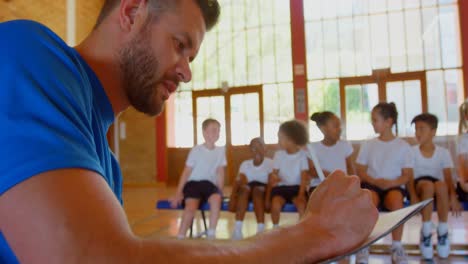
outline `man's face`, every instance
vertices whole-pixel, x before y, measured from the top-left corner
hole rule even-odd
[[[140,29],[124,46],[119,53],[120,68],[122,72],[122,78],[123,88],[130,104],[139,111],[151,116],[161,113],[164,107],[164,103],[177,88],[180,82],[188,82],[192,79],[189,64],[195,57],[201,44],[205,31],[205,24],[200,9],[193,0],[182,0],[175,9],[161,12],[152,21],[149,17]]]

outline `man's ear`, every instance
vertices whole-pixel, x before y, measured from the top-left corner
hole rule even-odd
[[[135,22],[139,13],[144,14],[145,14],[146,10],[146,8],[147,0],[121,0],[121,2],[119,8],[119,17],[120,25],[122,30],[127,32],[131,31],[131,30],[135,24]]]

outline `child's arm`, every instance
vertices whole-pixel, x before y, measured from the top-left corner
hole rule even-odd
[[[384,179],[379,179],[375,180],[375,185],[385,190],[385,189],[389,189],[394,187],[398,187],[398,186],[411,184],[410,181],[413,177],[413,169],[411,168],[403,168],[402,171],[402,175],[396,179],[392,180]]]
[[[350,156],[346,158],[346,162],[347,174],[350,175],[356,175],[356,170],[355,165],[353,161],[351,156]]]
[[[310,175],[313,178],[319,178],[319,176],[315,167],[314,163],[311,159],[307,158],[309,169],[309,173],[308,175],[310,179]],[[324,170],[322,170],[323,173],[326,178],[331,172]]]
[[[171,206],[172,208],[176,208],[181,202],[183,198],[183,189],[192,171],[192,168],[187,166],[186,165],[179,180],[179,182],[175,196],[170,199]]]
[[[271,197],[271,192],[273,187],[275,186],[281,181],[278,175],[279,170],[278,169],[274,169],[272,173],[271,172],[268,178],[268,182],[265,194],[265,209],[268,213],[270,211]]]
[[[406,186],[407,186],[408,193],[410,197],[411,204],[417,204],[415,203],[419,202],[419,198],[417,194],[414,182],[414,173],[411,173],[410,179],[409,180]]]
[[[467,172],[468,169],[466,165],[467,157],[466,159],[466,154],[459,154],[458,157],[458,171],[460,187],[466,192],[468,192],[468,176],[467,178],[468,170]]]
[[[298,195],[301,197],[305,197],[307,190],[307,186],[309,186],[310,182],[310,178],[309,174],[307,170],[305,170],[301,172],[301,182]]]
[[[457,194],[456,194],[454,185],[452,179],[452,175],[451,168],[444,168],[443,172],[444,176],[444,179],[447,185],[449,194],[449,201],[450,207],[452,211],[452,214],[457,217],[461,215],[461,206],[457,198]]]
[[[225,167],[223,166],[217,168],[217,176],[218,174],[217,182],[217,186],[222,193],[223,191],[224,184],[225,178]]]
[[[357,175],[358,175],[362,182],[365,182],[372,185],[376,185],[375,183],[375,179],[369,175],[368,175],[367,171],[368,167],[367,165],[363,165],[358,163],[356,166]]]
[[[238,181],[240,185],[247,185],[248,183],[248,181],[247,177],[244,173],[240,173],[239,176],[239,177]]]

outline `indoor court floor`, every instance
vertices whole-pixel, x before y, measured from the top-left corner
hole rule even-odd
[[[143,238],[170,237],[174,237],[177,233],[181,212],[176,210],[159,210],[155,209],[156,201],[160,199],[166,199],[174,193],[175,188],[168,188],[163,185],[159,187],[125,187],[123,192],[124,200],[124,207],[131,227],[135,234]],[[468,248],[468,212],[464,212],[462,217],[456,219],[452,217],[449,217],[451,238],[452,244],[462,245],[463,251],[457,251],[449,260],[440,260],[436,258],[433,262],[426,262],[420,259],[417,251],[407,251],[410,255],[410,264],[421,263],[468,263],[468,253],[465,248]],[[420,228],[420,217],[413,217],[405,226],[403,242],[414,246],[418,244]],[[222,211],[217,230],[217,239],[229,239],[234,225],[234,214]],[[244,223],[244,236],[250,236],[255,234],[256,228],[256,222],[253,213],[247,213]],[[370,264],[384,264],[391,263],[389,255],[381,254],[373,254],[370,258]],[[294,224],[297,220],[297,214],[285,213],[281,217],[280,225]],[[194,225],[194,235],[202,231],[203,225],[201,219],[197,218]],[[376,243],[378,248],[391,243],[390,236]],[[267,214],[266,219],[267,229],[273,227]],[[229,194],[230,190],[224,193]]]

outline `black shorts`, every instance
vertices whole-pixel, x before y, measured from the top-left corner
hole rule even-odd
[[[431,176],[423,176],[421,177],[420,177],[414,180],[414,186],[417,187],[418,182],[422,180],[428,181],[432,181],[430,182],[434,183],[440,180]]]
[[[384,190],[376,186],[363,182],[361,183],[361,188],[371,190],[369,191],[374,191],[378,195],[380,202],[381,203],[377,206],[381,208],[387,209],[383,204],[383,202],[385,198],[390,191],[396,190],[402,193],[403,198],[404,200],[407,196],[407,190],[399,186],[398,187],[394,187]]]
[[[271,193],[271,197],[274,198],[275,196],[279,196],[286,200],[287,203],[292,203],[293,198],[297,197],[299,192],[300,186],[298,185],[295,185],[291,186],[279,186],[273,187]]]
[[[204,181],[190,181],[186,183],[183,189],[184,201],[188,198],[199,199],[200,201],[200,205],[204,204],[208,200],[210,196],[217,193],[221,195],[221,192],[217,186],[211,182],[207,180],[202,180]]]
[[[249,186],[250,190],[252,190],[256,187],[262,187],[266,188],[266,184],[264,183],[263,183],[256,181],[252,181],[247,184]]]
[[[457,183],[456,193],[457,193],[459,201],[464,202],[468,202],[468,192],[466,192],[461,188],[460,183]]]

